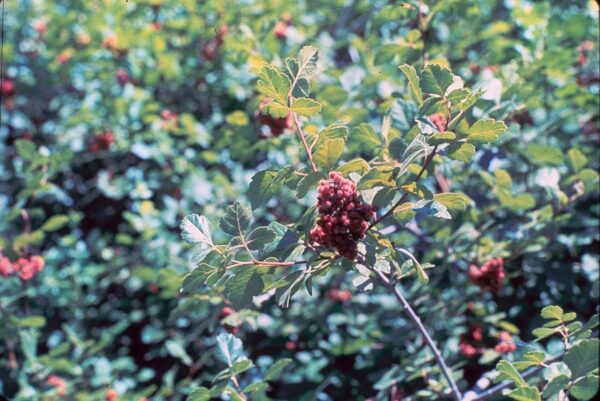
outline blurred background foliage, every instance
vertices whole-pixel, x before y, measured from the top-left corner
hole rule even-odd
[[[439,399],[444,385],[430,352],[391,296],[380,289],[365,294],[352,287],[353,274],[336,268],[317,280],[312,297],[303,289],[286,310],[266,296],[251,308],[223,314],[224,299],[209,290],[188,297],[178,294],[184,276],[192,267],[177,228],[183,215],[197,212],[216,222],[235,199],[248,204],[248,183],[255,172],[272,165],[298,164],[304,156],[292,131],[273,138],[254,116],[260,102],[251,68],[265,62],[279,63],[306,43],[320,48],[320,71],[312,87],[324,111],[304,129],[309,133],[341,120],[352,128],[345,160],[372,152],[358,125],[369,122],[379,131],[383,119],[408,91],[398,65],[432,63],[450,67],[470,86],[486,90],[473,113],[506,121],[509,128],[499,141],[478,151],[472,164],[444,161],[427,180],[428,185],[466,193],[472,205],[449,223],[417,219],[391,235],[394,241],[412,249],[421,261],[435,264],[428,288],[412,281],[404,288],[454,370],[461,373],[460,388],[467,389],[498,361],[498,333],[508,331],[517,344],[516,355],[527,350],[542,307],[554,303],[586,320],[597,310],[599,225],[598,180],[599,103],[598,8],[594,1],[539,2],[503,0],[409,2],[350,0],[319,1],[126,0],[5,0],[0,143],[0,250],[7,259],[42,255],[46,267],[28,281],[11,274],[0,278],[0,393],[12,400],[103,400],[113,388],[119,400],[184,400],[195,387],[208,384],[224,366],[214,356],[217,333],[234,332],[255,364],[245,380],[260,376],[278,359],[292,358],[283,374],[267,383],[266,398],[282,400],[358,400],[421,399]],[[285,189],[253,214],[261,223],[295,221],[315,202],[314,193],[297,201],[292,189]],[[497,293],[485,292],[468,280],[468,266],[502,256],[508,278]],[[482,327],[484,350],[473,357],[460,352],[459,342],[476,326]],[[395,115],[391,130],[407,130],[407,115],[402,110]],[[549,350],[561,346],[558,338],[544,343]]]

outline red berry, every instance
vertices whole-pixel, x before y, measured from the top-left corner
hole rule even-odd
[[[105,400],[108,401],[113,401],[117,399],[118,395],[117,391],[114,389],[108,389],[105,394]]]
[[[268,126],[272,135],[276,137],[280,136],[284,130],[292,126],[292,120],[289,114],[285,117],[277,118],[267,114],[263,114],[263,111],[266,105],[270,103],[272,99],[268,99],[263,100],[255,113],[255,115],[260,124],[263,125]]]
[[[14,81],[8,78],[4,78],[0,80],[0,94],[4,97],[8,97],[13,96],[15,92],[15,88]]]
[[[127,70],[126,69],[121,67],[117,70],[116,74],[116,78],[119,84],[122,86],[126,85],[128,83],[132,82],[131,78]]]
[[[114,134],[109,131],[105,131],[95,136],[90,146],[90,150],[95,153],[101,151],[107,151],[114,142]]]
[[[505,273],[503,265],[503,259],[500,257],[491,259],[485,263],[479,268],[475,265],[471,265],[468,272],[470,279],[477,285],[484,290],[496,292],[500,290],[505,276]]]
[[[279,22],[273,27],[273,32],[277,38],[281,39],[285,39],[287,34],[288,25],[284,22]]]

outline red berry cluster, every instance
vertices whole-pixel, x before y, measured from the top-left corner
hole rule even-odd
[[[503,280],[505,276],[503,261],[501,257],[491,259],[485,263],[479,268],[475,265],[470,265],[468,273],[471,280],[482,289],[496,292],[501,289]]]
[[[435,125],[438,131],[443,132],[446,130],[446,120],[443,114],[439,113],[438,114],[434,114],[429,116],[430,121]]]
[[[14,95],[15,91],[15,86],[14,81],[8,78],[2,78],[0,81],[0,94],[4,97],[10,97]]]
[[[121,67],[119,68],[118,68],[115,75],[119,85],[123,86],[132,81],[131,77],[126,69],[122,67]]]
[[[483,332],[481,326],[477,325],[472,325],[468,333],[464,333],[460,336],[459,347],[459,352],[464,356],[469,358],[477,355],[478,354],[482,353],[484,349],[481,346],[483,338]]]
[[[266,105],[270,103],[273,100],[268,98],[263,100],[255,113],[255,115],[260,124],[263,125],[268,126],[272,135],[276,137],[280,136],[284,130],[292,126],[292,120],[289,114],[285,117],[280,118],[276,118],[272,116],[267,114],[263,114],[263,111]]]
[[[362,203],[359,199],[355,183],[345,178],[338,172],[331,172],[328,180],[321,181],[319,188],[318,205],[318,210],[321,216],[310,233],[311,241],[316,244],[336,250],[341,256],[351,260],[355,259],[357,255],[357,240],[364,238],[368,225],[368,221],[374,216],[375,210],[374,206]]]
[[[65,380],[59,376],[55,375],[51,375],[47,377],[46,383],[51,386],[55,387],[56,391],[59,396],[65,396],[66,394],[67,386]]]
[[[510,334],[506,331],[501,331],[498,335],[499,341],[495,347],[495,351],[499,353],[509,353],[515,351],[517,347],[512,338]]]
[[[333,288],[334,289],[329,289],[326,294],[327,298],[331,301],[335,303],[341,303],[349,301],[352,297],[352,293],[348,290],[341,290]]]
[[[95,153],[101,151],[107,151],[114,142],[114,136],[113,132],[105,131],[95,136],[90,146],[90,151]]]
[[[28,257],[20,257],[14,262],[0,253],[0,276],[7,277],[14,274],[18,274],[20,279],[24,281],[28,281],[38,273],[42,271],[45,263],[43,258],[37,255],[33,255]]]

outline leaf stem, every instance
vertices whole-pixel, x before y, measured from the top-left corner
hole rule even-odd
[[[297,114],[295,112],[289,111],[299,136],[306,152],[312,169],[316,173],[318,170],[314,161],[311,149],[308,144],[306,140],[305,135],[301,127]]]
[[[458,388],[444,359],[439,350],[418,316],[406,299],[396,287],[383,273],[373,267],[372,270],[384,284],[394,295],[398,300],[425,340],[428,346],[433,353],[436,360],[452,391],[453,397],[456,401],[461,401],[462,396]]]

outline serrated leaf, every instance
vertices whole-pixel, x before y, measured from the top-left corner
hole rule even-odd
[[[281,104],[287,104],[287,98],[291,85],[290,79],[283,73],[278,70],[274,67],[266,65],[261,70],[258,76],[257,88],[262,94],[275,100]]]
[[[204,216],[200,216],[196,214],[185,216],[180,225],[182,239],[191,244],[204,243],[212,246],[213,244],[211,236],[212,236],[209,220]]]
[[[476,122],[468,129],[467,134],[468,135],[467,139],[470,143],[479,144],[484,144],[492,142],[498,139],[499,135],[506,131],[507,127],[504,122],[491,119],[484,119]]]
[[[394,213],[394,217],[398,220],[399,224],[403,225],[416,216],[416,213],[412,210],[413,204],[409,202],[407,202],[397,207]]]
[[[18,154],[22,159],[30,161],[38,157],[38,153],[35,145],[32,141],[24,139],[17,139],[15,142],[15,146]]]
[[[377,134],[371,125],[367,123],[362,123],[352,131],[352,136],[356,141],[360,143],[361,147],[368,151],[371,151],[378,148],[383,148],[384,144],[381,138]]]
[[[548,337],[556,333],[558,329],[549,328],[545,328],[541,327],[543,328],[537,328],[531,333],[539,340]]]
[[[221,333],[216,338],[217,344],[216,348],[215,357],[230,367],[241,357],[243,356],[243,346],[242,341],[238,338],[229,333]]]
[[[317,65],[318,59],[318,49],[312,46],[304,46],[300,51],[298,57],[298,71],[297,76],[302,77],[309,77],[316,72]]]
[[[423,284],[428,284],[429,280],[429,278],[423,267],[411,252],[403,248],[396,248],[396,250],[402,253],[407,256],[412,260],[418,280]]]
[[[521,387],[506,394],[509,397],[514,399],[518,401],[541,401],[540,393],[539,393],[538,389],[533,387],[525,386],[526,387]]]
[[[594,399],[598,392],[599,386],[599,379],[597,375],[588,375],[575,381],[570,390],[570,395],[571,395],[578,400],[582,401],[586,401]]]
[[[452,144],[447,148],[448,156],[450,159],[466,162],[470,162],[475,154],[475,148],[472,144],[468,143],[462,143],[460,144]]]
[[[450,69],[442,67],[436,64],[428,64],[422,72],[421,75],[420,85],[422,92],[435,95],[442,97],[444,96],[446,91],[454,81],[454,76]]]
[[[368,171],[369,165],[363,158],[358,158],[344,164],[337,169],[337,171],[344,175],[345,175],[351,172],[355,172],[361,175]]]
[[[414,67],[407,64],[403,64],[405,65],[399,66],[400,70],[404,73],[407,78],[409,82],[409,88],[413,97],[419,107],[423,103],[422,94],[420,86],[420,80]]]
[[[318,113],[321,109],[321,105],[319,103],[312,99],[304,97],[296,98],[293,102],[290,108],[291,111],[304,116],[309,117],[313,116]]]
[[[509,380],[513,382],[518,386],[526,386],[525,382],[514,366],[507,360],[502,360],[496,365],[496,369],[499,374],[495,381]]]
[[[569,368],[572,374],[572,379],[574,380],[584,376],[598,368],[599,364],[599,348],[600,344],[598,339],[587,339],[589,340],[584,340],[574,346],[566,353],[563,361]]]
[[[284,118],[288,116],[289,112],[288,107],[275,101],[271,101],[263,107],[262,113],[270,115],[276,118]]]
[[[437,145],[454,141],[456,138],[456,134],[452,132],[448,131],[444,131],[446,132],[438,132],[434,133],[429,137],[428,142],[433,145]]]
[[[266,373],[265,372],[264,380],[269,381],[273,380],[277,380],[281,374],[284,368],[289,365],[293,359],[285,358],[280,360],[279,360],[269,367]]]
[[[337,122],[328,126],[319,133],[316,141],[313,147],[317,148],[326,141],[332,139],[340,138],[346,140],[348,134],[348,130],[347,126],[341,123]]]
[[[201,263],[191,272],[186,275],[183,280],[181,288],[181,291],[185,293],[193,293],[197,290],[201,288],[206,284],[221,276],[221,270],[217,267],[215,267],[205,263]]]
[[[445,206],[449,210],[465,210],[469,202],[468,198],[465,194],[461,193],[452,193],[447,193],[434,194],[434,200],[440,203]]]
[[[563,313],[563,309],[560,307],[555,305],[551,305],[543,308],[541,312],[541,316],[546,319],[553,319],[562,320]]]
[[[394,170],[386,167],[378,167],[370,170],[361,178],[357,186],[359,190],[371,189],[371,188],[379,186],[395,186],[395,181],[393,178]]]
[[[579,172],[587,163],[587,158],[579,149],[573,148],[567,152],[567,163],[570,168],[575,172]]]
[[[261,294],[265,285],[258,270],[261,268],[258,266],[243,266],[232,270],[233,276],[225,282],[224,294],[236,309],[241,309],[251,304],[253,297]]]
[[[281,186],[282,182],[276,182],[274,180],[278,173],[277,171],[269,170],[265,170],[255,174],[252,178],[249,186],[248,197],[251,203],[252,209],[255,209],[263,205],[272,198]]]
[[[525,155],[535,164],[544,166],[547,165],[554,165],[559,166],[563,164],[563,151],[559,148],[555,146],[534,143],[528,145],[525,149]]]
[[[260,250],[264,248],[268,244],[274,241],[276,237],[276,233],[271,229],[267,227],[258,227],[250,232],[246,240],[248,246],[250,250]]]
[[[298,183],[296,187],[295,195],[298,200],[304,198],[311,189],[317,186],[317,185],[321,180],[325,180],[327,177],[323,173],[319,172],[312,172],[302,178]]]
[[[326,140],[322,145],[317,148],[314,154],[314,160],[317,166],[322,167],[330,171],[334,169],[337,161],[340,157],[344,149],[345,141],[340,138]]]
[[[220,221],[220,228],[226,233],[233,236],[238,236],[243,234],[250,224],[252,216],[250,209],[244,206],[240,202],[236,202],[227,208],[225,216]]]
[[[452,217],[448,211],[445,205],[435,200],[422,200],[415,203],[412,208],[417,214],[427,216],[432,216],[444,219],[451,219]]]

